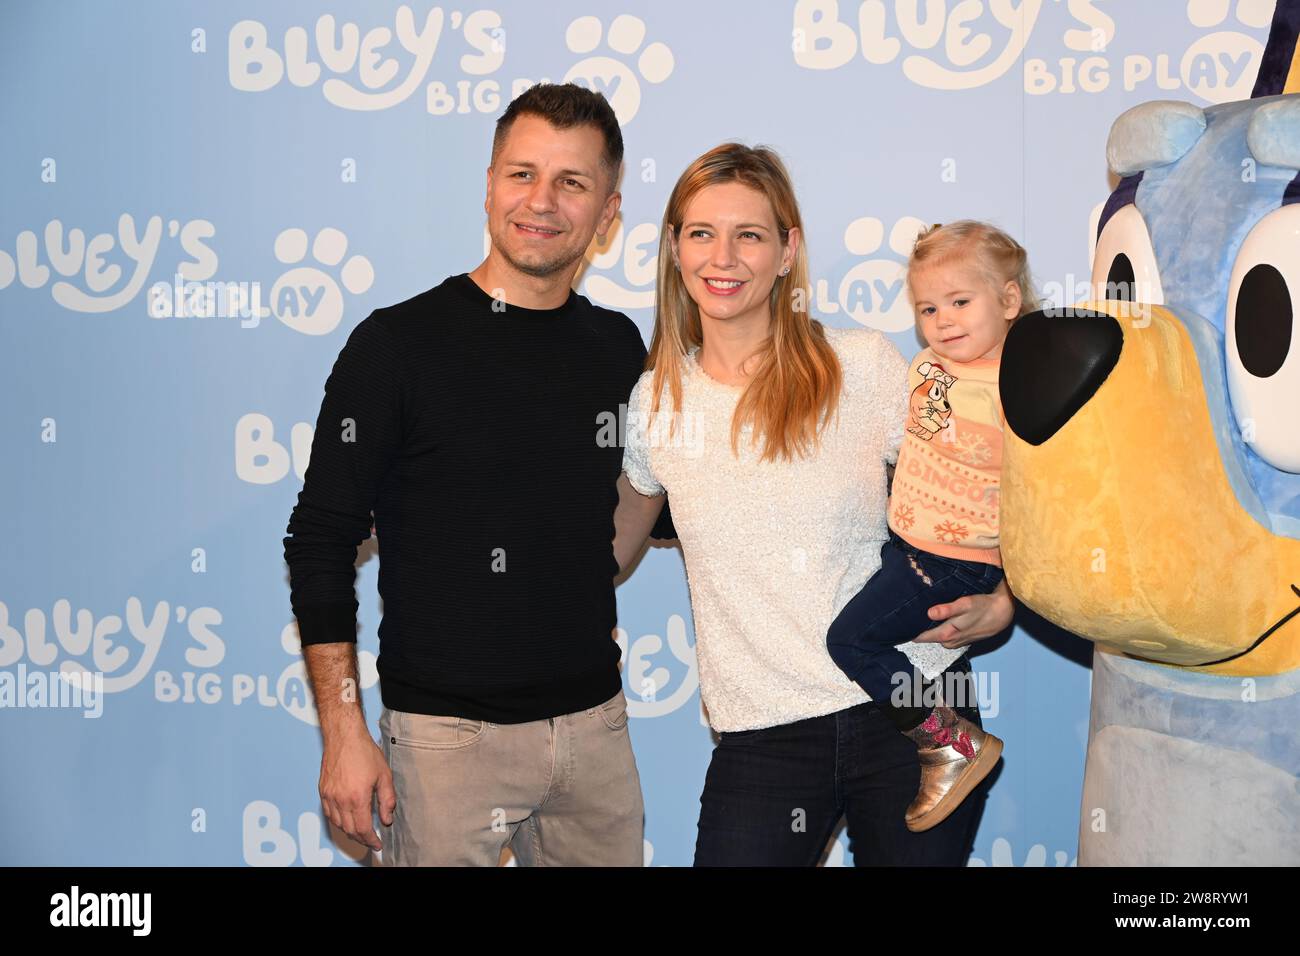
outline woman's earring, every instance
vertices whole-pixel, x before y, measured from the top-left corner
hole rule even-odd
[[[788,275],[790,271],[790,267],[788,267],[781,269],[780,276],[784,277]]]

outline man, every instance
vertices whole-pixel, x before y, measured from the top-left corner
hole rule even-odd
[[[374,797],[384,826],[383,865],[495,865],[507,844],[521,864],[641,865],[643,855],[643,808],[618,666],[613,578],[639,551],[660,513],[659,500],[638,496],[621,475],[622,449],[599,430],[605,415],[619,415],[647,355],[637,327],[623,314],[596,307],[570,287],[593,234],[605,235],[617,215],[623,146],[618,122],[604,97],[575,85],[535,85],[511,103],[496,125],[485,205],[493,248],[479,266],[399,305],[377,310],[354,328],[328,379],[304,484],[284,538],[291,593],[325,740],[319,790],[328,819],[356,840],[381,850],[371,819]],[[356,687],[355,548],[370,535],[372,510],[380,555],[381,750],[369,736]]]

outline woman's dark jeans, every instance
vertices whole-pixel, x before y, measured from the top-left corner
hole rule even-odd
[[[900,732],[873,702],[834,713],[765,729],[721,734],[708,768],[701,804],[695,858],[695,866],[741,865],[812,866],[819,861],[840,818],[847,817],[849,847],[855,865],[966,865],[989,781],[980,785],[944,822],[917,834],[907,830],[903,814],[918,792],[920,771],[915,744]],[[979,725],[978,702],[971,692],[957,712]],[[970,665],[963,655],[946,673],[970,677]]]

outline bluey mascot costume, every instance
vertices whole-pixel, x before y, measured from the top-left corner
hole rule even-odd
[[[1107,142],[1107,160],[1120,181],[1099,219],[1093,275],[1096,302],[1025,316],[1014,324],[1005,345],[1000,379],[1007,424],[1004,465],[1002,546],[1008,583],[1024,603],[1057,625],[1096,642],[1079,852],[1081,865],[1300,865],[1300,329],[1296,309],[1300,302],[1300,0],[1279,0],[1252,99],[1207,107],[1165,100],[1135,107],[1116,119]]]

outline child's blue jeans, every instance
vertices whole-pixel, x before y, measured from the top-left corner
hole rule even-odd
[[[954,559],[919,550],[891,531],[881,550],[882,565],[836,618],[828,630],[827,645],[831,657],[844,673],[862,687],[875,703],[888,713],[892,708],[916,706],[912,690],[920,687],[911,662],[896,646],[910,641],[937,624],[928,617],[928,608],[972,594],[987,594],[996,588],[1003,577],[1002,567],[989,563]],[[906,692],[905,699],[894,701],[890,698],[899,686]]]

